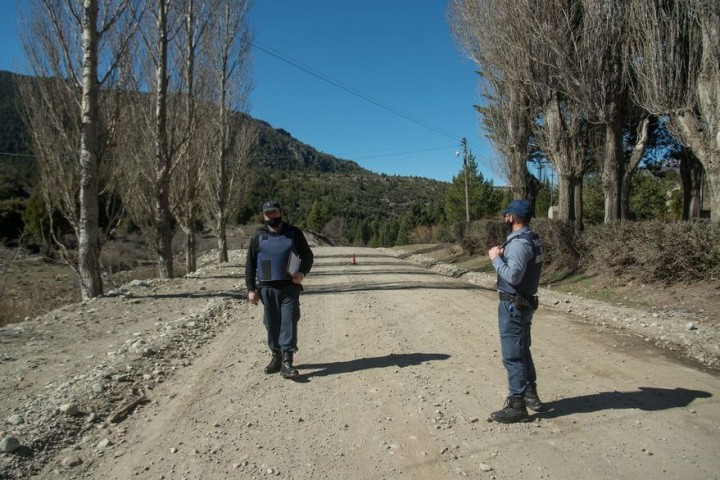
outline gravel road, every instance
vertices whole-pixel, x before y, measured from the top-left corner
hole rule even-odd
[[[0,329],[0,437],[17,439],[20,448],[0,455],[0,478],[215,479],[219,478],[352,479],[441,479],[461,477],[497,479],[720,478],[720,380],[716,371],[688,361],[642,337],[615,328],[611,323],[589,322],[561,300],[547,301],[535,314],[533,338],[539,393],[550,409],[524,424],[504,425],[487,421],[488,413],[501,407],[507,389],[499,351],[495,294],[490,286],[443,274],[385,250],[315,246],[316,264],[305,283],[296,364],[302,375],[296,382],[261,372],[268,359],[261,309],[244,300],[243,251],[232,251],[230,264],[203,266],[194,276],[170,281],[137,282],[96,301],[69,306],[35,320]],[[358,265],[349,264],[354,253]]]

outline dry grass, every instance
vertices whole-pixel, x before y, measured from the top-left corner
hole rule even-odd
[[[33,255],[21,249],[0,248],[0,327],[8,324],[21,322],[44,314],[66,304],[80,301],[81,297],[77,275],[73,269],[66,263],[49,260],[39,255]],[[140,235],[130,234],[122,238],[110,241],[104,246],[101,256],[105,292],[136,279],[156,278],[157,271],[154,253],[146,246]],[[255,230],[255,226],[228,228],[228,249],[246,248],[248,236]],[[183,276],[185,272],[183,247],[185,238],[179,233],[173,241],[173,251],[175,255],[174,272],[176,277]],[[217,247],[217,238],[212,235],[198,235],[198,255]]]
[[[583,236],[583,251],[582,264],[587,273],[607,277],[612,277],[627,281],[668,286],[680,284],[695,284],[701,282],[712,282],[717,283],[720,278],[720,224],[705,221],[676,223],[670,224],[654,221],[646,222],[614,222],[592,227]]]
[[[65,304],[78,301],[80,297],[76,275],[70,267],[64,264],[47,261],[41,257],[24,254],[18,254],[14,252],[12,257],[3,254],[2,277],[2,286],[0,290],[0,326],[23,321],[27,318],[31,318],[45,313]]]

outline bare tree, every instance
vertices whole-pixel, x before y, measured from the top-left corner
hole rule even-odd
[[[527,100],[527,104],[517,105],[529,115],[528,123],[534,127],[534,135],[559,174],[560,208],[562,220],[570,220],[573,215],[573,193],[576,185],[582,185],[582,164],[586,164],[581,141],[573,137],[581,132],[578,128],[583,122],[593,122],[605,128],[604,146],[596,151],[602,154],[601,175],[605,199],[605,221],[621,218],[623,210],[623,180],[628,167],[623,148],[623,130],[626,120],[628,97],[625,73],[627,61],[623,51],[626,40],[625,2],[621,0],[505,0],[454,0],[451,4],[453,32],[479,66],[484,77],[488,78],[487,72],[501,80],[506,91],[520,91]],[[583,160],[576,165],[572,158]]]
[[[514,198],[523,199],[534,201],[540,188],[539,181],[528,171],[529,148],[530,134],[531,130],[527,118],[528,101],[521,90],[511,88],[508,97],[502,93],[506,83],[496,82],[494,87],[488,88],[483,96],[485,105],[475,105],[475,109],[479,112],[485,133],[491,140],[496,148],[502,155],[505,161],[495,165],[495,169],[508,179]]]
[[[136,93],[134,97],[132,123],[124,125],[131,154],[123,168],[124,188],[128,193],[126,203],[133,219],[142,229],[157,254],[159,273],[162,278],[170,278],[174,275],[172,241],[174,230],[174,220],[171,202],[172,178],[179,158],[192,137],[194,122],[187,118],[187,94],[183,91],[185,55],[189,51],[181,44],[186,1],[154,0],[138,0],[141,4],[133,11],[139,20],[141,41],[137,47],[133,73]]]
[[[207,123],[208,118],[201,118],[198,113],[209,110],[197,108],[205,93],[208,68],[203,63],[203,55],[202,43],[217,5],[217,1],[185,0],[183,7],[184,18],[182,32],[184,52],[179,58],[184,74],[180,88],[183,93],[185,112],[183,118],[191,138],[179,153],[175,177],[171,183],[171,202],[173,213],[185,235],[185,264],[187,272],[194,272],[196,268],[197,247],[196,234],[202,186],[198,180],[207,156],[203,155],[207,139],[207,133],[210,129]]]
[[[256,145],[255,132],[249,118],[242,114],[247,108],[248,99],[252,86],[250,80],[251,59],[249,50],[251,35],[247,22],[247,14],[251,4],[251,0],[220,0],[214,18],[212,35],[215,41],[208,44],[210,68],[215,81],[210,102],[218,108],[214,126],[215,138],[207,175],[208,200],[205,210],[215,222],[218,244],[219,262],[228,262],[226,227],[229,220],[237,211],[240,205],[239,197],[243,189],[242,171],[246,168],[249,152]]]
[[[511,8],[503,8],[507,3],[488,0],[452,0],[449,11],[449,21],[456,42],[476,64],[483,79],[486,104],[476,107],[483,116],[485,128],[496,147],[505,157],[506,165],[501,169],[506,172],[514,197],[534,200],[537,193],[537,181],[528,171],[527,165],[530,130],[528,119],[529,99],[520,79],[515,76],[516,72],[529,67],[527,57],[517,49],[508,48],[513,42],[513,28],[502,29],[502,25],[511,25],[516,19]],[[513,65],[513,69],[505,69],[505,65]]]
[[[584,175],[591,164],[587,155],[588,144],[586,136],[588,126],[584,114],[571,102],[562,102],[560,93],[555,89],[541,113],[541,119],[532,123],[535,141],[538,145],[547,155],[558,175],[558,194],[559,220],[575,222],[578,227],[582,227],[582,183]]]
[[[703,165],[710,188],[711,219],[720,222],[720,61],[720,2],[713,0],[630,0],[629,5],[629,22],[632,32],[629,48],[634,84],[633,95],[647,110],[657,115],[669,115],[673,131],[683,144],[688,147]]]
[[[168,51],[171,40],[176,38],[178,25],[176,11],[171,0],[148,0],[155,21],[149,31],[143,30],[153,64],[155,68],[154,97],[155,110],[153,130],[155,143],[154,155],[156,179],[153,190],[154,198],[154,223],[156,227],[154,247],[158,256],[160,276],[166,278],[173,278],[172,229],[172,214],[170,206],[170,187],[171,175],[177,147],[172,142],[168,114],[169,77],[170,73]]]
[[[582,22],[573,41],[575,53],[567,58],[562,72],[569,83],[565,92],[572,97],[589,116],[591,120],[599,123],[605,129],[601,175],[605,199],[605,221],[621,219],[622,181],[625,166],[623,144],[624,107],[628,101],[628,94],[624,79],[626,63],[622,53],[626,39],[624,0],[582,0]]]
[[[572,40],[580,19],[580,5],[578,1],[552,0],[541,2],[534,0],[513,0],[510,4],[506,3],[504,8],[514,7],[510,15],[513,32],[509,37],[514,43],[510,47],[525,55],[527,68],[522,68],[513,74],[526,90],[532,106],[529,119],[535,142],[547,156],[558,175],[558,195],[559,219],[565,221],[575,221],[578,226],[582,227],[582,206],[581,199],[582,179],[588,167],[587,154],[587,115],[580,105],[566,93],[567,83],[562,70],[564,58],[572,54]],[[505,68],[516,68],[512,65]]]
[[[526,12],[528,27],[520,28],[517,37],[524,41],[520,46],[530,57],[530,69],[525,80],[534,104],[540,107],[541,121],[533,122],[537,141],[550,158],[558,173],[560,219],[570,220],[575,212],[570,207],[580,195],[572,196],[575,185],[582,185],[582,178],[589,164],[585,152],[589,144],[582,130],[590,119],[605,129],[605,145],[597,152],[603,152],[601,169],[606,200],[606,219],[629,218],[630,181],[643,155],[648,138],[648,114],[626,100],[625,83],[620,75],[626,62],[622,49],[624,44],[622,19],[612,17],[623,13],[622,3],[605,0],[580,1],[552,0],[541,2],[534,0],[515,0],[523,5],[516,13]],[[627,136],[634,142],[629,155],[625,156],[623,127],[627,126],[636,130],[636,134]],[[605,66],[615,69],[607,72],[600,68],[598,62],[606,62]],[[613,102],[624,105],[621,109],[614,107]],[[581,216],[575,215],[576,220],[581,227]]]
[[[25,115],[30,128],[39,165],[47,208],[59,210],[72,226],[77,238],[77,268],[84,300],[103,293],[100,263],[102,241],[99,223],[100,214],[98,199],[112,177],[112,165],[106,164],[114,141],[117,121],[121,116],[122,104],[119,100],[122,88],[120,69],[127,55],[134,28],[127,15],[130,0],[33,0],[23,44],[33,72],[38,78],[22,91]]]

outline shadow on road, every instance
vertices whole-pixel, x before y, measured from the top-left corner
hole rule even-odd
[[[655,411],[687,406],[697,398],[708,398],[713,395],[707,391],[690,390],[683,388],[668,389],[652,387],[639,387],[639,391],[625,392],[603,392],[595,394],[567,398],[545,403],[545,411],[539,415],[543,418],[554,418],[579,413],[587,413],[615,409],[638,409],[648,411]]]
[[[495,290],[472,284],[465,284],[457,282],[440,282],[413,283],[409,282],[383,283],[366,283],[335,285],[321,286],[314,285],[303,292],[303,295],[336,294],[339,293],[371,291],[410,290],[425,289],[431,290],[435,289],[456,290],[483,290],[495,292]]]
[[[411,353],[407,354],[392,354],[380,357],[360,358],[346,361],[316,364],[302,364],[294,366],[301,371],[301,376],[294,379],[301,382],[309,380],[312,377],[321,377],[345,373],[350,373],[365,370],[390,367],[398,367],[402,368],[419,364],[430,361],[444,360],[449,359],[451,355],[434,353]],[[303,370],[316,370],[308,373],[302,373]]]
[[[237,300],[242,300],[247,298],[247,293],[243,291],[202,291],[198,292],[194,291],[190,291],[186,292],[182,292],[163,294],[133,295],[127,298],[131,300],[136,300],[149,299],[154,300],[177,299],[220,298],[231,298]]]
[[[360,276],[383,275],[408,275],[417,277],[422,275],[427,276],[439,275],[432,271],[423,270],[419,268],[405,270],[393,269],[395,270],[379,269],[369,270],[365,266],[362,271],[336,270],[338,271],[317,271],[313,270],[311,274],[313,278],[324,276]]]

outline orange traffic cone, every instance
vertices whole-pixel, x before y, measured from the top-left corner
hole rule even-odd
[[[357,265],[355,254],[353,254],[351,261],[351,265]]]

